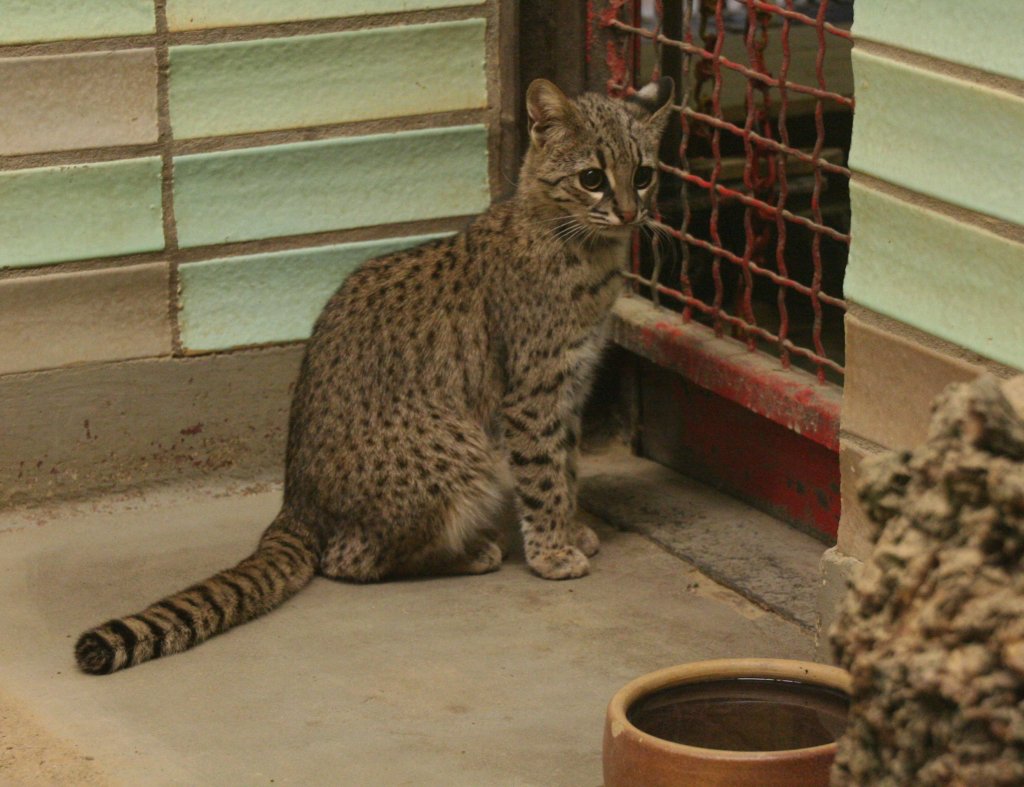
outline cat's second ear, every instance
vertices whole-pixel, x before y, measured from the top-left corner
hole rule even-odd
[[[526,103],[530,124],[530,135],[532,143],[539,148],[569,130],[573,124],[576,111],[571,102],[558,87],[546,79],[536,79],[529,86],[526,96]]]
[[[648,84],[626,99],[627,103],[633,112],[643,117],[650,128],[659,136],[663,133],[669,117],[673,109],[672,102],[674,95],[674,82],[671,77],[665,76]]]

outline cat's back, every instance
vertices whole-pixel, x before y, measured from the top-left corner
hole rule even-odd
[[[512,223],[510,207],[500,203],[475,219],[465,231],[365,262],[349,275],[327,303],[314,325],[296,395],[310,401],[330,396],[341,408],[346,397],[353,399],[356,407],[375,409],[396,398],[433,398],[450,387],[450,377],[463,366],[480,366],[488,353],[487,299],[491,268],[513,264],[518,253],[509,233]]]
[[[515,206],[500,202],[478,217],[463,231],[414,247],[366,261],[350,274],[325,306],[313,330],[311,346],[345,345],[350,349],[371,348],[378,350],[392,338],[406,344],[430,333],[430,328],[444,322],[465,322],[478,316],[473,311],[483,301],[491,269],[509,265],[529,252],[518,226]]]

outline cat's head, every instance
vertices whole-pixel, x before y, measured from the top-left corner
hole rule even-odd
[[[527,108],[530,121],[530,146],[520,178],[520,193],[544,205],[561,237],[585,239],[600,236],[624,237],[648,219],[658,191],[658,144],[671,112],[674,82],[665,76],[623,100],[590,93],[571,101],[554,84],[540,78],[531,83],[527,92]]]

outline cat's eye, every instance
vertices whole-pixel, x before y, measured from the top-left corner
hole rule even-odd
[[[606,180],[603,170],[594,168],[581,171],[578,176],[579,182],[582,187],[590,191],[597,191],[604,187]]]
[[[633,184],[636,189],[644,189],[651,185],[654,177],[654,168],[647,166],[639,166],[635,172],[633,179]]]

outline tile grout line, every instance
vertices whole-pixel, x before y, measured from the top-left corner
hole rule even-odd
[[[376,118],[330,124],[219,135],[215,136],[168,140],[171,154],[177,156],[222,152],[315,142],[327,142],[365,136],[388,135],[405,132],[451,129],[474,125],[486,125],[489,110],[485,108],[471,108],[388,118]],[[157,142],[134,145],[106,146],[93,148],[0,156],[0,171],[7,172],[52,166],[64,166],[101,163],[161,155],[166,143],[159,137]]]
[[[975,366],[1001,378],[1008,378],[1019,372],[1016,368],[987,357],[978,352],[937,336],[894,317],[875,310],[851,300],[847,312],[847,317],[857,320],[870,327],[948,358]]]
[[[925,71],[931,74],[959,80],[1003,92],[1018,98],[1024,97],[1024,80],[991,71],[978,67],[943,59],[930,54],[920,52],[865,38],[857,38],[854,50]]]
[[[1024,244],[1024,226],[1008,220],[1000,218],[938,198],[854,169],[851,182],[864,188],[873,190],[916,207],[922,208],[941,215],[946,218],[998,236],[1012,242]]]
[[[231,258],[256,254],[311,250],[334,245],[396,239],[411,236],[460,231],[476,214],[417,220],[292,235],[284,235],[218,244],[178,248],[174,257],[179,264]],[[169,258],[166,249],[121,255],[70,260],[36,265],[0,268],[0,280],[37,277],[50,274],[109,269],[155,262],[165,262]]]
[[[870,438],[862,436],[855,432],[843,429],[840,433],[841,448],[844,443],[848,444],[856,448],[869,455],[873,455],[892,452],[892,448],[876,442]]]
[[[178,356],[183,354],[179,316],[179,295],[180,281],[177,256],[178,238],[174,207],[173,174],[173,132],[170,121],[169,90],[170,69],[166,4],[167,0],[155,0],[156,39],[155,48],[157,63],[157,97],[158,138],[161,160],[161,189],[162,221],[165,244],[164,251],[168,259],[168,316],[171,332],[171,355]]]
[[[330,33],[351,32],[365,30],[381,30],[412,25],[464,21],[482,18],[486,13],[488,3],[484,1],[471,5],[352,16],[328,17],[300,20],[283,20],[244,25],[215,25],[202,29],[171,31],[168,27],[164,1],[158,0],[157,4],[163,15],[163,32],[158,23],[156,32],[91,38],[0,44],[0,57],[33,57],[97,53],[157,46],[201,45],[295,37]]]
[[[148,143],[113,145],[58,151],[45,151],[30,153],[0,155],[0,172],[9,172],[46,167],[75,165],[80,164],[97,164],[157,156],[162,152],[158,141]]]
[[[245,25],[226,26],[218,25],[203,29],[169,31],[169,43],[174,46],[185,45],[206,45],[239,41],[262,40],[344,32],[384,30],[413,25],[467,21],[481,18],[486,12],[487,0],[483,0],[473,5],[400,11],[386,13],[301,20],[283,20]]]
[[[492,201],[501,196],[505,188],[504,174],[501,168],[502,161],[501,93],[499,54],[499,0],[491,0],[486,5],[483,67],[487,106],[483,117],[487,127],[488,167],[489,194]]]
[[[336,123],[236,133],[174,140],[172,146],[174,155],[183,155],[265,147],[306,142],[322,142],[367,136],[442,129],[451,129],[473,125],[486,125],[487,108],[479,107],[347,121]]]
[[[150,48],[155,45],[155,33],[128,34],[127,35],[90,38],[0,44],[0,58],[24,58],[87,54],[103,54],[128,50]]]

